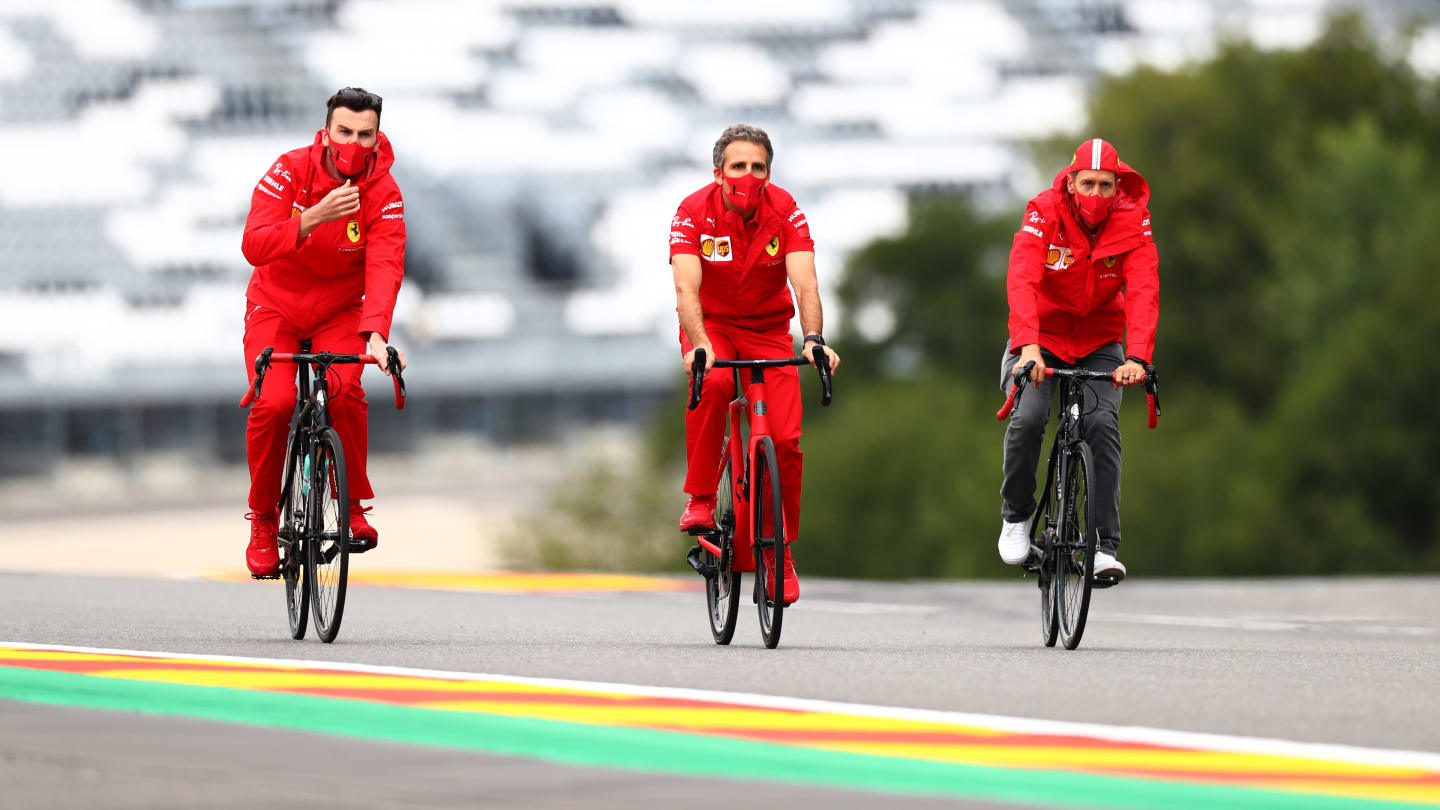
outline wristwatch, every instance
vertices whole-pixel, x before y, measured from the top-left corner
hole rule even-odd
[[[816,334],[811,334],[804,337],[802,343],[814,343],[821,346],[825,346],[826,344],[822,335]]]

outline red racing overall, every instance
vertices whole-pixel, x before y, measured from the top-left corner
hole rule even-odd
[[[787,253],[814,251],[805,216],[789,193],[771,183],[763,188],[756,213],[749,222],[724,206],[722,187],[712,182],[684,199],[671,223],[670,256],[689,254],[700,258],[702,271],[699,299],[705,328],[718,359],[769,359],[793,356],[795,351],[789,325],[795,312],[785,262]],[[766,371],[770,430],[775,443],[781,480],[786,542],[798,538],[803,455],[799,447],[802,409],[798,368],[786,367]],[[705,379],[700,405],[686,414],[687,472],[685,491],[692,496],[713,497],[729,403],[736,395],[732,373],[710,373]],[[682,355],[694,348],[681,328],[680,339]]]
[[[340,184],[325,170],[321,130],[312,145],[282,154],[255,186],[241,249],[255,269],[246,293],[244,360],[253,385],[253,360],[267,345],[279,352],[298,352],[301,339],[310,339],[313,352],[364,353],[371,331],[387,338],[403,270],[405,230],[401,192],[389,172],[395,158],[389,141],[382,132],[358,182],[362,207],[354,215],[318,225],[305,239],[300,237],[300,214]],[[248,501],[254,512],[271,514],[279,503],[285,443],[297,396],[293,369],[282,367],[268,376],[261,396],[249,409],[246,434],[247,454],[252,481]],[[330,373],[332,418],[344,448],[351,500],[373,498],[366,470],[368,443],[367,405],[360,382],[362,365],[337,365]]]

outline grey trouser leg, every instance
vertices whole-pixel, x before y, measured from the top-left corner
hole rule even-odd
[[[1107,383],[1088,383],[1084,423],[1086,436],[1095,463],[1089,496],[1090,516],[1099,533],[1098,549],[1114,554],[1121,538],[1119,513],[1120,497],[1121,445],[1118,417],[1123,391],[1114,389]],[[1012,412],[1005,436],[1002,490],[1002,518],[1010,523],[1029,519],[1036,507],[1036,478],[1051,401],[1058,387],[1054,379],[1028,385],[1018,407]],[[1079,360],[1074,367],[1111,372],[1124,362],[1122,345],[1117,343],[1106,346]],[[1008,394],[1019,356],[1011,354],[1008,342],[1002,360],[1001,387]],[[1069,367],[1043,348],[1042,355],[1049,366]]]

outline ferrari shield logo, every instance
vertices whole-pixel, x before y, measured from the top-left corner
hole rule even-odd
[[[777,234],[770,241],[766,246],[766,251],[768,255],[772,257],[776,256],[780,247],[780,241]]]
[[[359,220],[352,220],[348,222],[346,232],[350,242],[357,243],[360,239],[361,232]]]
[[[714,241],[713,237],[706,236],[702,238],[700,247],[702,255],[709,258],[714,254]]]
[[[1116,262],[1116,256],[1109,256],[1105,257],[1103,261],[1106,268],[1112,268]]]

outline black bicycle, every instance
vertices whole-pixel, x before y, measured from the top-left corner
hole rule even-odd
[[[765,369],[807,365],[805,356],[779,359],[733,360],[716,359],[713,367],[734,369],[736,396],[728,405],[727,428],[716,483],[715,530],[691,529],[698,543],[687,554],[687,563],[706,579],[706,599],[712,637],[718,645],[730,643],[736,623],[741,572],[754,571],[753,600],[757,606],[762,637],[766,647],[773,649],[779,644],[784,610],[785,546],[781,483],[774,442],[769,431]],[[831,371],[823,348],[813,347],[812,357],[822,384],[821,407],[830,405],[833,395]],[[705,350],[696,349],[688,408],[694,410],[701,401],[706,361]],[[748,381],[742,388],[741,369],[748,370]],[[749,438],[743,435],[742,422],[748,422]],[[768,549],[772,565],[765,563]]]
[[[1076,369],[1046,368],[1045,378],[1061,377],[1059,423],[1050,453],[1046,484],[1029,528],[1031,551],[1022,568],[1037,575],[1041,596],[1042,637],[1046,646],[1054,646],[1058,636],[1067,650],[1077,649],[1085,628],[1092,588],[1110,588],[1119,580],[1094,574],[1094,558],[1099,532],[1092,524],[1088,499],[1093,456],[1086,439],[1083,417],[1086,413],[1089,382],[1115,383],[1113,373]],[[1032,361],[1014,372],[1014,383],[1004,406],[996,415],[1003,422],[1019,402],[1034,366]],[[1144,385],[1149,409],[1148,427],[1156,428],[1160,413],[1157,374],[1153,365],[1147,365]]]
[[[367,551],[367,544],[350,537],[346,467],[342,444],[331,424],[328,406],[331,395],[328,379],[330,366],[337,364],[380,364],[370,355],[311,353],[309,340],[300,342],[301,353],[276,353],[268,346],[255,360],[256,379],[240,403],[243,409],[259,397],[266,372],[272,363],[293,363],[297,365],[299,414],[289,434],[278,529],[280,575],[284,580],[291,638],[302,639],[306,632],[307,612],[313,616],[317,633],[323,642],[330,643],[337,637],[344,609],[350,554]],[[397,351],[388,346],[386,364],[394,384],[396,409],[403,409],[406,394]]]

